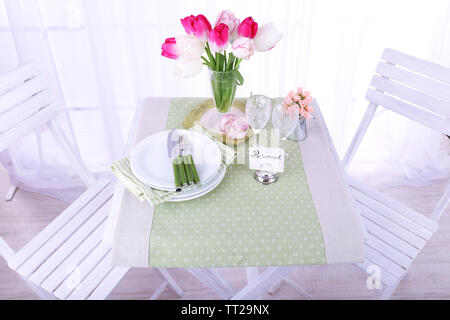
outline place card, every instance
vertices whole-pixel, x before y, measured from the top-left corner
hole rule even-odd
[[[249,168],[252,170],[259,170],[273,172],[283,172],[284,168],[284,150],[279,148],[266,147],[262,146],[255,146],[249,148]]]

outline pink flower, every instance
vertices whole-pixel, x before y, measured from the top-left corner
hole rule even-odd
[[[284,102],[288,105],[292,105],[293,103],[293,101],[291,97],[289,96],[287,96],[284,98]]]
[[[178,58],[180,55],[178,50],[176,46],[176,41],[174,37],[170,37],[172,38],[167,38],[160,48],[162,48],[162,52],[161,55],[168,58],[173,59],[178,59]]]
[[[299,108],[297,104],[292,104],[294,105],[288,106],[288,107],[285,111],[285,112],[291,119],[298,118],[299,110]]]
[[[296,94],[296,96],[295,94],[293,99],[295,102],[299,102],[301,99],[301,97],[300,96]]]
[[[297,90],[297,94],[302,95],[303,95],[303,88],[302,87],[298,87]]]
[[[307,119],[310,119],[310,115],[309,112],[305,111],[307,110],[301,109],[300,111],[300,115]]]
[[[311,103],[313,98],[311,97],[313,96],[308,95],[305,99],[305,100],[307,104]]]
[[[223,23],[227,25],[229,29],[228,28],[228,33],[230,42],[234,41],[237,37],[237,30],[240,22],[231,11],[226,10],[222,10],[219,14],[216,20],[215,25],[216,26],[221,23]]]
[[[246,37],[252,39],[256,36],[258,29],[258,24],[254,21],[252,17],[248,17],[242,21],[238,28],[238,35],[241,37]]]
[[[209,39],[208,38],[209,34],[212,29],[211,24],[205,16],[200,14],[196,16],[191,15],[180,20],[185,30],[189,34],[193,34],[199,39],[205,42]]]
[[[245,117],[238,117],[234,114],[225,114],[221,119],[220,130],[224,133],[229,137],[233,139],[241,139],[245,137],[249,127],[249,123]]]
[[[306,97],[310,96],[310,92],[308,91],[304,91],[303,95]]]
[[[220,118],[220,125],[219,129],[224,133],[226,133],[227,127],[228,129],[230,125],[231,127],[231,123],[237,119],[237,116],[233,113],[229,113],[224,115]]]
[[[295,92],[291,90],[288,94],[288,95],[291,99],[295,99],[293,98],[297,95],[296,94]]]
[[[228,45],[228,29],[229,29],[227,25],[223,23],[219,23],[209,34],[209,43],[212,51],[215,52],[219,52],[225,50]]]
[[[232,45],[232,51],[235,56],[239,58],[248,60],[254,53],[254,47],[251,39],[244,37],[240,37],[235,40]]]
[[[175,37],[169,38],[165,40],[161,47],[162,51],[161,55],[171,59],[178,59],[188,57],[196,57],[200,58],[204,50],[204,43],[192,35],[182,35]]]

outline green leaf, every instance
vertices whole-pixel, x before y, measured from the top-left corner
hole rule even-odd
[[[210,69],[214,69],[210,62],[204,57],[202,55],[201,58],[202,58],[204,62],[203,64],[208,66]]]
[[[236,79],[238,86],[243,85],[244,81],[244,79],[239,71],[240,70],[234,69],[233,68],[232,72]]]
[[[211,65],[213,70],[215,70],[216,66],[216,62],[213,55],[212,54],[210,50],[209,44],[207,41],[206,44],[205,50],[209,58],[209,61]]]

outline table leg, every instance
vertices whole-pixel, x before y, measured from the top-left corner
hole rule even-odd
[[[220,276],[216,269],[212,268],[188,268],[187,270],[204,284],[215,292],[223,299],[229,299],[235,294],[235,290]]]
[[[296,267],[293,266],[291,267],[269,267],[259,276],[257,280],[250,283],[231,298],[233,300],[254,299],[260,296],[269,290],[272,285],[280,281]]]
[[[166,284],[160,287],[157,291],[161,291],[160,294],[164,289],[167,285],[168,285],[171,290],[179,296],[181,297],[183,294],[184,293],[180,286],[179,286],[173,278],[165,268],[157,268],[156,270],[162,275],[166,283]]]

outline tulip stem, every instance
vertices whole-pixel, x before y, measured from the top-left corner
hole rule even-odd
[[[212,70],[216,70],[217,63],[212,54],[210,49],[209,44],[207,41],[206,44],[205,50],[209,58],[209,62],[212,67]]]

